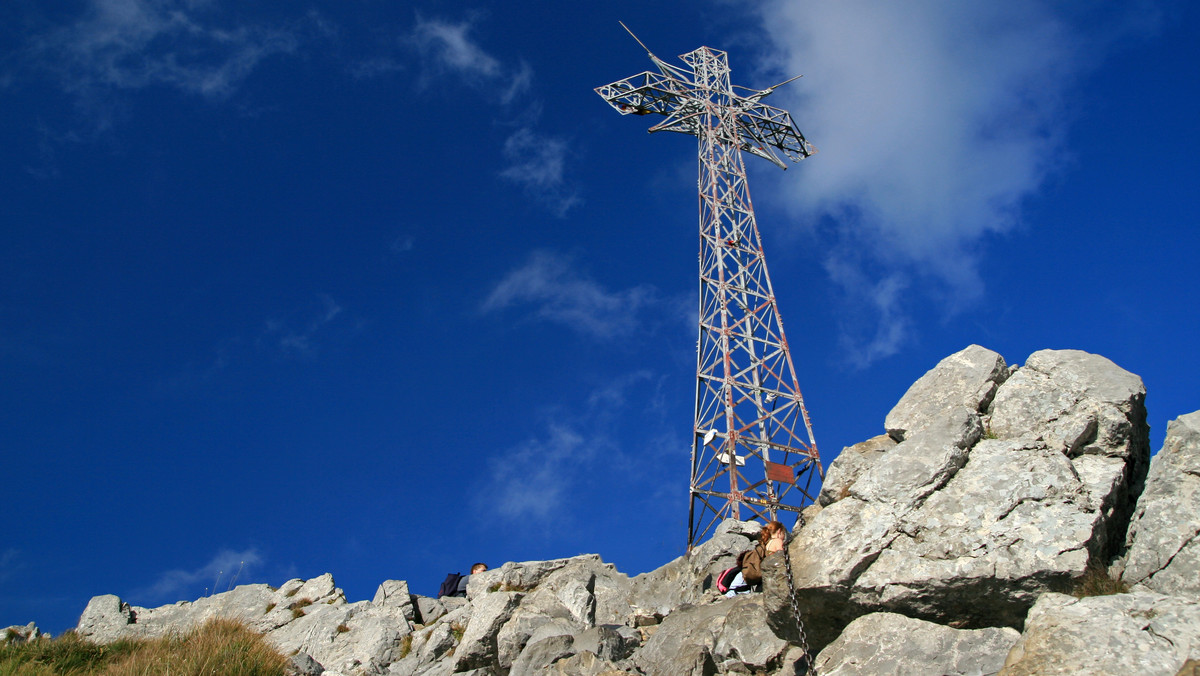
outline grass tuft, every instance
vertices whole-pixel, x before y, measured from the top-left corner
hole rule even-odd
[[[288,606],[292,612],[293,618],[298,618],[302,617],[307,613],[302,609],[313,604],[312,600],[306,598],[302,598]]]
[[[411,633],[401,637],[398,655],[398,659],[402,659],[408,656],[412,652],[413,637]]]
[[[1090,565],[1082,576],[1076,581],[1074,590],[1070,593],[1074,596],[1080,598],[1118,594],[1128,592],[1128,585],[1118,578],[1113,578],[1109,573],[1107,567],[1099,565]]]

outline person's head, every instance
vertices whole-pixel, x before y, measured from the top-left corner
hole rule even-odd
[[[760,541],[765,542],[769,542],[773,537],[786,537],[786,529],[782,523],[777,521],[771,521],[762,527],[760,534]]]
[[[475,574],[483,572],[488,570],[488,566],[484,563],[475,563],[471,568],[471,574]]]

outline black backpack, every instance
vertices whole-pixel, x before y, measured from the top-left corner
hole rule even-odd
[[[456,596],[458,590],[459,581],[464,577],[460,573],[454,572],[448,574],[439,589],[438,597]]]

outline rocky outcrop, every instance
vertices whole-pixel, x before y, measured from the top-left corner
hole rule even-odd
[[[1139,500],[1128,537],[1128,553],[1124,563],[1123,580],[1137,589],[1200,598],[1200,410],[1180,417],[1169,423],[1164,445],[1151,462],[1146,488]]]
[[[1089,675],[1176,674],[1188,660],[1200,660],[1200,602],[1151,593],[1140,592],[1079,599],[1061,594],[1047,594],[1041,597],[1029,614],[1024,633],[1012,649],[1001,672],[1001,676]]]
[[[278,589],[254,584],[203,599],[150,609],[132,606],[113,595],[95,597],[83,612],[77,632],[101,644],[128,637],[154,637],[189,628],[215,615],[236,618],[265,634],[270,642],[292,659],[296,673],[413,675],[420,674],[598,674],[637,668],[638,661],[658,673],[674,673],[677,660],[684,659],[702,673],[712,665],[742,665],[748,669],[776,668],[786,659],[789,646],[767,629],[760,596],[723,601],[713,588],[713,578],[742,551],[751,547],[759,525],[727,520],[710,541],[657,570],[631,579],[595,555],[508,564],[470,577],[467,599],[431,599],[410,593],[405,581],[389,580],[381,584],[373,600],[349,603],[328,574],[308,581],[291,580]],[[697,612],[716,626],[702,641],[691,633]]]
[[[1171,421],[1164,447],[1150,463],[1142,381],[1102,357],[1072,350],[1036,352],[1019,369],[985,348],[972,346],[945,359],[914,384],[884,420],[886,433],[844,449],[828,470],[818,503],[808,508],[784,555],[764,559],[764,593],[724,599],[713,582],[758,535],[759,523],[728,521],[719,525],[711,539],[658,569],[630,578],[596,555],[508,564],[470,577],[467,598],[434,599],[412,594],[404,580],[385,580],[371,601],[348,602],[329,574],[273,587],[252,584],[209,597],[148,610],[112,596],[94,597],[79,620],[78,633],[98,642],[179,632],[216,615],[241,619],[290,657],[295,674],[534,676],[796,674],[812,661],[821,674],[1121,674],[1125,676],[1192,674],[1200,655],[1200,411]],[[1130,585],[1133,592],[1077,599],[1082,579]],[[9,641],[38,639],[35,626],[8,629]]]
[[[867,613],[885,611],[961,627],[1022,626],[1027,611],[1043,592],[1068,590],[1091,566],[1107,566],[1119,545],[1149,457],[1142,381],[1103,358],[1076,351],[1044,351],[1032,354],[1023,368],[1011,369],[998,354],[973,346],[944,360],[915,384],[887,418],[886,428],[898,444],[881,452],[842,492],[843,496],[818,512],[790,544],[798,602],[804,615],[822,618],[808,633],[815,648],[826,646],[854,619]],[[767,610],[779,635],[795,639],[781,564],[766,565]]]
[[[891,613],[873,613],[861,617],[850,623],[838,638],[821,651],[814,662],[818,672],[824,676],[847,676],[865,674],[888,676],[937,674],[946,675],[993,675],[1000,671],[1010,650],[1020,636],[1017,631],[1010,628],[989,628],[974,630],[957,629]]]

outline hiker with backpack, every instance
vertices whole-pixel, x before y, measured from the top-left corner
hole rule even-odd
[[[467,587],[470,576],[488,570],[488,566],[484,563],[476,563],[471,567],[470,574],[466,575],[462,575],[458,573],[449,573],[439,588],[438,597],[466,597],[467,593]]]
[[[746,556],[751,550],[747,550],[739,554],[736,565],[722,572],[717,581],[717,591],[728,597],[754,592],[753,586],[745,580],[742,570],[743,563]]]
[[[762,580],[762,561],[770,554],[784,550],[787,530],[779,521],[772,521],[762,528],[755,548],[744,551],[738,556],[736,565],[722,572],[716,579],[717,592],[729,597],[761,590]]]
[[[741,572],[745,581],[753,585],[760,585],[762,581],[762,562],[769,555],[783,550],[787,531],[783,524],[777,521],[771,521],[761,529],[759,539],[754,549],[744,552],[741,563]]]

